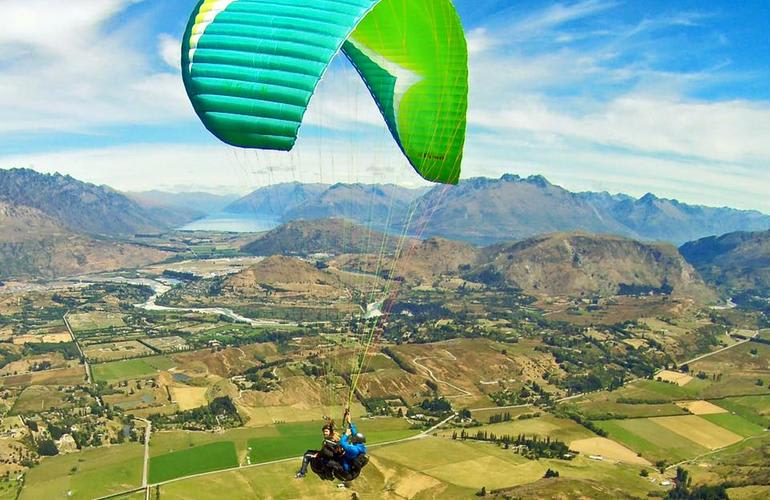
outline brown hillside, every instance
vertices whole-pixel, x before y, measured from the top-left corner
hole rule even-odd
[[[506,245],[498,245],[484,250],[489,262],[475,269],[469,277],[485,282],[517,287],[531,293],[553,295],[574,295],[632,293],[643,293],[647,291],[670,292],[674,295],[687,296],[707,301],[714,298],[713,292],[706,286],[698,274],[684,259],[673,246],[666,244],[647,244],[620,237],[579,233],[556,233]]]
[[[341,281],[331,273],[317,269],[314,265],[296,258],[281,256],[273,256],[265,259],[245,270],[231,276],[226,279],[223,285],[223,290],[243,295],[274,292],[300,292],[315,295],[339,295],[344,287]]]
[[[375,273],[379,265],[380,274],[388,274],[392,271],[393,277],[402,277],[411,282],[423,282],[435,279],[440,276],[456,275],[465,269],[477,265],[481,251],[477,248],[465,243],[438,238],[432,238],[418,243],[410,241],[405,244],[399,258],[394,262],[393,256],[387,256],[380,261],[378,255],[343,255],[333,261],[333,265],[343,269],[357,270],[369,273]]]
[[[22,206],[14,206],[0,202],[0,277],[24,277],[31,276],[48,278],[137,267],[164,260],[172,254],[145,247],[94,239],[86,236],[74,234],[62,228],[50,217],[36,209]]]
[[[308,255],[316,253],[342,254],[347,253],[372,253],[378,251],[384,245],[387,251],[394,251],[400,239],[392,235],[386,236],[382,233],[340,218],[303,220],[286,223],[260,236],[255,240],[244,246],[243,250],[248,253],[261,256],[295,254],[300,255]]]

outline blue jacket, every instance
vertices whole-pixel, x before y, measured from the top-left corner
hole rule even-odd
[[[351,464],[358,456],[367,452],[366,446],[363,443],[355,444],[349,441],[358,432],[356,427],[352,422],[350,425],[351,435],[344,434],[340,440],[340,444],[345,453],[342,463],[344,469],[347,473],[350,469]]]

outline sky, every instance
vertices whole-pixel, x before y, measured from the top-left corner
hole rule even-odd
[[[539,174],[572,191],[606,191],[640,196],[648,192],[690,203],[770,211],[770,29],[770,3],[766,0],[719,1],[624,0],[541,1],[513,0],[455,0],[469,43],[470,87],[467,142],[462,177]],[[274,182],[393,182],[410,186],[424,185],[399,152],[366,89],[343,56],[337,58],[313,98],[294,152],[282,153],[237,149],[220,143],[202,127],[186,97],[179,70],[180,39],[196,0],[0,0],[6,22],[0,33],[0,168],[25,167],[44,172],[58,172],[125,191],[158,190],[242,193]]]

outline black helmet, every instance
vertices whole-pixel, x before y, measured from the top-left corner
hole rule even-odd
[[[361,444],[366,443],[366,438],[364,434],[360,432],[359,432],[354,435],[352,439],[355,444]]]

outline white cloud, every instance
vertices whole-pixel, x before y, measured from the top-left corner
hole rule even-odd
[[[137,0],[28,0],[24,2],[0,0],[0,8],[6,20],[4,29],[0,31],[0,61],[3,65],[0,87],[0,132],[24,132],[59,131],[71,133],[90,132],[106,125],[161,123],[173,119],[188,118],[191,114],[178,80],[169,78],[173,73],[160,72],[152,68],[142,46],[145,34],[140,23],[128,21],[115,26],[116,16]]]
[[[522,95],[516,96],[496,110],[491,109],[477,110],[471,113],[471,123],[495,129],[520,130],[561,136],[567,139],[578,139],[595,144],[628,148],[644,154],[665,153],[694,157],[712,161],[735,162],[770,161],[770,142],[766,140],[770,135],[770,104],[760,104],[743,101],[705,102],[692,102],[668,99],[655,96],[628,94],[603,104],[599,109],[586,113],[571,113],[569,109],[559,108],[559,102],[549,101],[541,96]]]
[[[181,57],[180,53],[181,49],[181,41],[169,34],[162,34],[158,36],[159,52],[161,57],[164,62],[174,69],[181,70]]]

